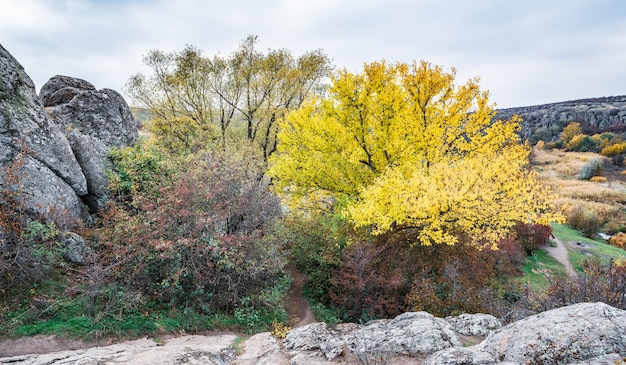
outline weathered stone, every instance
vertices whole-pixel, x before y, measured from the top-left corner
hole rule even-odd
[[[409,355],[428,354],[453,346],[462,346],[451,325],[442,318],[438,318],[426,312],[408,312],[400,315],[389,321],[375,321],[353,332],[348,336],[346,341],[349,348],[356,353],[393,354]]]
[[[626,311],[611,307],[603,303],[581,303],[537,314],[512,323],[489,335],[481,344],[463,349],[446,349],[431,356],[425,364],[506,364],[601,364],[614,363],[614,359],[622,359],[626,357]]]
[[[333,338],[333,334],[331,334],[326,323],[321,322],[317,322],[291,330],[286,336],[283,342],[284,347],[288,350],[305,351],[320,350],[320,344]]]
[[[62,236],[60,242],[65,251],[64,253],[64,257],[71,262],[82,265],[86,264],[89,260],[90,256],[93,255],[93,250],[88,246],[83,238],[79,235],[75,233],[71,232],[65,232]]]
[[[138,137],[138,130],[129,108],[120,94],[115,91],[108,89],[96,90],[94,86],[86,81],[66,76],[56,75],[42,87],[41,96],[51,117],[65,132],[78,162],[82,169],[87,182],[88,194],[84,199],[91,209],[97,210],[103,205],[106,194],[107,181],[106,172],[111,165],[108,155],[109,149],[113,147],[123,147],[132,145]]]
[[[232,335],[224,335],[220,336],[187,336],[176,338],[159,343],[149,339],[143,339],[107,346],[79,350],[65,351],[41,355],[25,355],[6,358],[0,358],[0,364],[33,365],[53,364],[58,365],[81,364],[86,365],[109,364],[159,365],[182,364],[193,364],[224,365],[229,364],[234,357],[232,350],[232,344],[236,336]]]
[[[0,137],[0,143],[16,151],[21,151],[24,146],[29,151],[29,155],[51,171],[72,188],[79,195],[87,194],[87,187],[86,180],[76,160],[66,137],[45,111],[35,91],[35,86],[20,64],[0,45]]]
[[[539,139],[546,141],[556,140],[565,126],[572,122],[580,122],[584,134],[592,134],[606,132],[621,132],[626,131],[626,96],[612,96],[614,97],[591,98],[532,106],[510,108],[497,110],[496,119],[508,119],[516,114],[523,118],[520,134],[524,139],[529,139],[534,142]]]
[[[378,356],[389,357],[399,355],[414,355],[430,354],[445,348],[453,346],[462,346],[449,322],[425,312],[416,312],[414,313],[405,313],[391,320],[380,320],[371,322],[364,326],[342,326],[343,330],[337,328],[331,331],[325,323],[316,323],[294,329],[288,333],[284,341],[285,348],[290,351],[319,351],[329,360],[339,357],[347,350],[358,357],[374,357]]]
[[[289,357],[286,352],[282,348],[275,337],[274,337],[268,332],[264,332],[252,336],[244,342],[242,346],[244,351],[241,355],[236,358],[232,365],[285,365],[289,364]]]
[[[484,314],[461,314],[463,315],[446,317],[446,321],[451,324],[455,332],[462,335],[469,336],[481,336],[485,337],[494,331],[499,329],[503,326],[500,321],[492,315]]]
[[[67,76],[58,75],[53,77],[44,84],[41,89],[39,95],[44,106],[44,107],[48,107],[67,103],[82,90],[89,90],[96,91],[96,88],[90,83],[84,80]]]
[[[16,192],[26,216],[31,219],[43,217],[51,221],[74,223],[88,219],[88,215],[83,203],[72,188],[57,175],[38,160],[29,155],[20,157],[18,152],[9,145],[0,143],[0,166],[7,166],[17,159],[22,160],[16,172],[19,177],[19,181],[12,183],[5,181],[5,177],[0,171],[0,189],[5,189]]]

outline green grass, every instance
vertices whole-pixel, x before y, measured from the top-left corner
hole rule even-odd
[[[561,263],[548,254],[546,250],[542,249],[539,249],[529,256],[527,262],[522,268],[524,275],[517,279],[521,284],[528,282],[531,290],[536,291],[541,291],[547,288],[550,283],[550,278],[559,277],[566,275],[565,269]]]
[[[626,251],[601,241],[595,240],[585,237],[578,231],[564,225],[558,224],[552,224],[553,231],[553,235],[565,244],[569,252],[570,261],[576,271],[582,271],[582,267],[585,260],[594,257],[599,259],[602,264],[608,264],[610,260],[624,259],[626,256]],[[579,246],[575,244],[571,245],[569,244],[578,242],[583,243]]]

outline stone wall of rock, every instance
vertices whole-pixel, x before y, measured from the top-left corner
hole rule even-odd
[[[606,132],[626,132],[626,95],[620,96],[584,99],[533,106],[510,108],[498,110],[495,119],[507,119],[516,114],[523,118],[521,134],[522,138],[535,142],[540,139],[545,141],[556,140],[559,134],[565,126],[572,122],[580,122],[584,133],[591,134]]]
[[[106,195],[106,170],[109,165],[108,150],[112,147],[130,146],[137,139],[137,129],[127,104],[119,93],[108,89],[96,90],[94,86],[83,80],[57,75],[42,87],[41,98],[37,95],[33,82],[16,59],[0,44],[0,188],[15,191],[20,198],[26,212],[36,219],[41,217],[52,219],[63,216],[66,221],[89,219],[89,212],[85,204],[90,204],[90,208],[98,209],[97,202]],[[6,168],[15,168],[19,165],[20,182],[9,183],[3,174]]]

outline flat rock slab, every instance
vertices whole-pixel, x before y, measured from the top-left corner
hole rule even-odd
[[[64,351],[41,355],[37,354],[0,358],[0,364],[25,365],[67,365],[71,364],[90,365],[115,364],[153,365],[190,364],[207,364],[222,365],[229,364],[234,357],[232,345],[237,335],[200,336],[193,335],[173,338],[162,343],[158,343],[151,339],[142,339],[106,346],[78,350]]]

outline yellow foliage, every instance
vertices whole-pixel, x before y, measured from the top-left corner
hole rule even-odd
[[[565,127],[564,128],[560,136],[560,138],[564,145],[568,144],[575,136],[580,135],[582,134],[582,130],[581,125],[579,122],[571,122]]]
[[[602,149],[601,154],[605,156],[611,156],[620,154],[626,152],[626,142],[621,142],[623,143],[618,143],[611,145],[608,146]]]
[[[602,176],[594,176],[589,180],[592,182],[598,182],[603,183],[608,181],[608,179],[606,177]]]
[[[291,329],[291,327],[287,326],[282,323],[274,321],[272,324],[272,329],[270,333],[277,339],[281,340],[285,338],[288,333]]]
[[[459,87],[454,84],[455,69],[448,73],[441,68],[423,61],[418,63],[388,65],[384,62],[367,64],[360,75],[341,70],[334,76],[328,97],[307,103],[290,115],[280,126],[278,151],[270,161],[270,174],[275,178],[278,191],[287,193],[297,202],[305,196],[309,202],[320,192],[326,193],[324,201],[340,202],[341,213],[358,226],[369,226],[376,233],[410,227],[419,229],[419,243],[456,243],[456,234],[463,232],[478,240],[497,241],[518,221],[543,223],[562,219],[549,208],[553,195],[541,186],[528,168],[529,146],[519,144],[517,133],[520,120],[516,116],[512,120],[492,122],[493,110],[488,99],[488,93],[480,90],[476,78]]]

